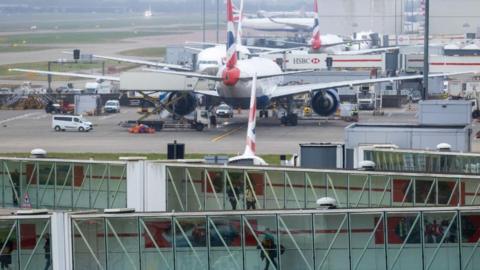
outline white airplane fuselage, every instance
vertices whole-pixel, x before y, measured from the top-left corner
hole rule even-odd
[[[216,75],[220,67],[225,63],[226,55],[226,44],[217,45],[212,47],[207,48],[199,52],[197,58],[197,65],[196,70],[197,72],[212,75]],[[249,49],[244,46],[237,46],[238,52],[239,50],[240,59],[246,58],[250,53]]]
[[[248,80],[239,80],[235,85],[231,86],[225,85],[224,82],[217,82],[216,89],[220,97],[228,104],[236,108],[241,108],[245,109],[249,107],[252,84],[252,79]],[[253,77],[255,74],[260,77],[262,76],[282,73],[281,68],[276,63],[271,60],[263,58],[256,57],[251,59],[239,60],[235,66],[240,70],[240,77]],[[283,80],[283,76],[278,76],[274,77],[268,78],[258,80],[256,86],[257,107],[262,108],[268,106],[271,94]],[[221,76],[226,68],[226,66],[222,66],[219,70],[217,76]]]

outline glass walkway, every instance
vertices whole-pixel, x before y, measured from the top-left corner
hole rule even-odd
[[[373,172],[361,171],[309,170],[305,169],[261,167],[235,167],[181,164],[165,164],[167,183],[167,211],[183,212],[188,211],[230,210],[247,209],[311,209],[316,207],[316,200],[322,197],[331,197],[337,200],[339,208],[349,208],[433,206],[447,206],[480,205],[480,177],[476,176],[409,173]]]
[[[308,210],[244,211],[190,213],[111,214],[71,215],[72,229],[73,261],[74,269],[166,269],[197,270],[213,269],[217,270],[234,269],[343,270],[409,270],[414,269],[437,270],[477,270],[480,262],[480,209],[471,207],[433,208]]]
[[[377,170],[385,171],[408,172],[433,173],[466,174],[480,174],[480,155],[472,153],[445,152],[431,151],[421,151],[394,149],[395,150],[383,149],[366,149],[364,152],[364,159],[374,161],[376,164]]]
[[[0,158],[0,207],[17,207],[57,209],[98,209],[126,207],[126,163],[115,161],[103,162],[95,161],[55,160],[49,159],[30,159]]]

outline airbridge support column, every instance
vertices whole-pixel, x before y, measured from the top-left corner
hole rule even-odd
[[[127,161],[127,208],[135,209],[136,212],[144,212],[145,208],[144,206],[145,166],[145,157],[128,157],[119,159]]]
[[[145,161],[145,158],[135,157],[130,157],[126,158],[120,158],[127,161],[127,208],[135,209],[136,212],[151,212],[166,211],[166,185],[166,166],[161,163]]]

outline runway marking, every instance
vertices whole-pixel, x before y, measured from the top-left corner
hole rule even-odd
[[[13,121],[20,119],[22,119],[33,116],[41,114],[37,112],[38,113],[29,113],[17,116],[3,120],[0,121],[0,124],[2,124]]]
[[[211,142],[217,142],[232,134],[241,129],[244,129],[244,126],[239,126],[241,127],[238,127],[228,131],[225,133],[219,136],[212,139]]]

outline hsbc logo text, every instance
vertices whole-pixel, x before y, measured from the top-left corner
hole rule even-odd
[[[308,58],[294,58],[293,61],[294,64],[309,64],[309,62],[310,62]]]

